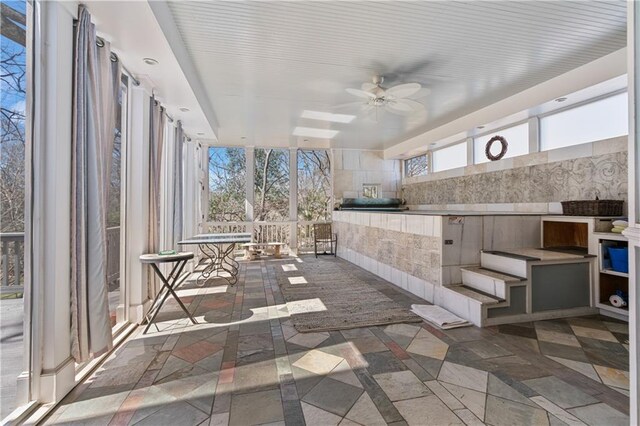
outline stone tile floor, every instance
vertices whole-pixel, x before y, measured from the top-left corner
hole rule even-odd
[[[469,327],[443,331],[424,323],[391,325],[318,333],[299,333],[294,329],[275,279],[275,268],[290,268],[298,262],[345,262],[339,259],[304,257],[277,261],[263,260],[242,264],[238,286],[228,287],[213,279],[204,288],[186,284],[179,294],[202,324],[190,326],[174,301],[167,302],[157,325],[145,336],[140,329],[105,362],[86,383],[79,385],[50,416],[45,424],[154,425],[248,425],[252,424],[293,425],[450,425],[582,425],[605,425],[628,424],[628,333],[627,324],[601,316],[535,322],[486,328]],[[420,300],[354,265],[348,272],[368,279],[395,301],[407,306]]]

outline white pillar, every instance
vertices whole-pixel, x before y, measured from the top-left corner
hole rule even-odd
[[[245,189],[246,197],[245,202],[246,220],[253,223],[254,217],[254,212],[255,194],[254,190],[255,178],[255,147],[247,147],[245,150],[245,165],[246,185]]]
[[[640,258],[640,138],[637,133],[640,122],[640,109],[637,104],[640,94],[640,5],[636,2],[628,2],[627,24],[628,52],[629,133],[628,150],[629,185],[628,189],[629,227],[623,234],[629,239],[629,323],[630,345],[630,424],[637,425],[640,421],[640,412],[638,401],[640,394],[640,384],[638,378],[638,366],[640,360],[638,342],[640,338],[639,316],[640,302],[638,291],[640,283],[639,268]]]
[[[24,279],[30,282],[32,323],[33,399],[46,403],[60,400],[75,384],[75,363],[71,357],[70,302],[71,142],[72,96],[73,13],[59,2],[39,2],[41,14],[40,40],[36,46],[38,51],[34,65],[34,76],[39,85],[34,93],[36,110],[33,118],[35,125],[31,149],[33,178],[28,184],[33,194],[30,209],[30,222],[26,226],[26,252],[31,251],[30,266]]]
[[[126,280],[129,299],[129,320],[134,323],[141,323],[149,306],[148,275],[148,267],[140,263],[139,256],[148,251],[148,238],[149,216],[148,200],[150,183],[149,178],[150,161],[149,156],[149,125],[150,95],[141,87],[133,87],[130,92],[130,136],[128,150],[128,178],[125,186],[127,199],[126,210],[127,229],[126,242]]]
[[[290,249],[292,253],[297,254],[297,218],[298,202],[297,198],[298,192],[297,183],[298,185],[297,166],[297,160],[298,148],[290,148],[289,162],[290,172],[290,193],[289,212],[291,224],[290,227]]]

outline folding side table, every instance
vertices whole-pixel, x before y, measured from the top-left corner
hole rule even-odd
[[[155,319],[169,295],[171,294],[194,325],[198,323],[196,321],[184,305],[175,292],[175,290],[189,276],[188,272],[180,276],[187,262],[195,257],[192,252],[182,252],[170,255],[148,254],[140,255],[141,264],[150,264],[155,272],[162,281],[163,287],[156,296],[148,313],[145,318],[147,325],[142,334],[146,334],[152,323]],[[169,275],[166,278],[157,266],[162,263],[175,263]]]

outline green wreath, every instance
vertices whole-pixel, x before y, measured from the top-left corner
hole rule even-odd
[[[487,158],[492,161],[496,161],[502,159],[507,152],[508,148],[508,144],[506,139],[502,136],[496,135],[490,139],[487,143],[485,147],[485,153]],[[498,154],[494,155],[491,152],[491,148],[494,142],[499,141],[501,145],[501,150]]]

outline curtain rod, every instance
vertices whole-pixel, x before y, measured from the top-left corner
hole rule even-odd
[[[139,86],[140,85],[140,81],[134,77],[132,73],[127,69],[119,58],[117,54],[113,52],[110,52],[110,58],[112,62],[120,62],[122,70],[126,73],[129,78],[131,78],[135,86]],[[104,39],[100,37],[96,37],[96,43],[98,47],[104,47],[105,43]]]

